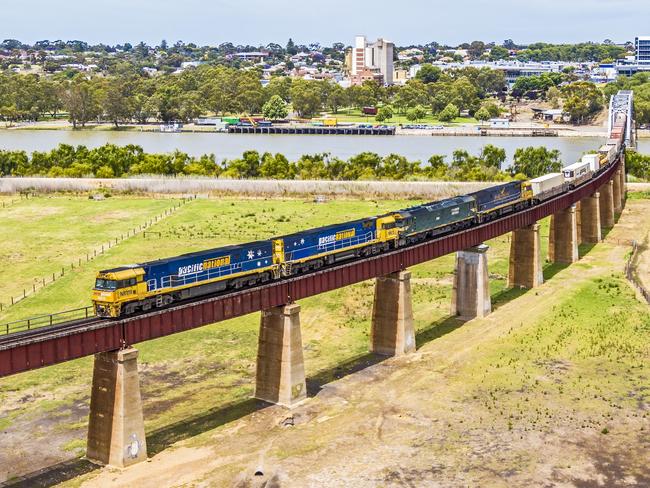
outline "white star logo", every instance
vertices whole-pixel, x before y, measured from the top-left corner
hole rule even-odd
[[[305,240],[303,239],[301,239],[300,242],[301,245],[305,243]]]
[[[262,255],[262,251],[260,250],[258,250],[257,253],[258,256],[261,256]]]
[[[249,250],[247,256],[249,260],[250,260],[254,259],[254,255],[255,257],[253,250]]]

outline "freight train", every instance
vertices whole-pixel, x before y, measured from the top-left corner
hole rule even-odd
[[[554,173],[527,181],[514,181],[487,188],[471,194],[428,203],[381,215],[307,230],[266,240],[217,248],[159,260],[104,270],[98,273],[92,295],[95,313],[98,317],[114,318],[147,311],[181,301],[262,284],[309,272],[338,263],[364,258],[418,243],[484,223],[538,204],[583,184],[601,172],[616,160],[624,149],[625,118],[615,121],[611,139],[595,154],[585,155],[581,161],[565,168],[562,173]]]

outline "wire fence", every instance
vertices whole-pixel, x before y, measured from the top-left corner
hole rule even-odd
[[[0,335],[4,335],[58,324],[75,320],[91,318],[95,316],[94,309],[91,305],[87,307],[79,308],[52,314],[47,314],[5,323],[0,325]]]
[[[176,203],[171,207],[164,210],[164,212],[151,218],[143,223],[103,243],[67,265],[62,266],[60,271],[54,272],[50,275],[38,278],[34,278],[31,287],[23,288],[22,294],[16,296],[12,295],[4,302],[0,302],[0,312],[2,312],[31,296],[37,292],[48,286],[89,262],[104,254],[122,242],[142,233],[171,215],[194,198],[183,198],[180,202]]]
[[[644,298],[649,305],[650,303],[650,292],[646,289],[637,275],[636,270],[636,261],[638,257],[639,249],[645,250],[648,246],[639,246],[637,241],[632,241],[632,247],[633,249],[626,263],[625,272],[626,277]]]

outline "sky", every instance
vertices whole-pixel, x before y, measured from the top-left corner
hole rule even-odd
[[[371,38],[383,37],[399,45],[422,44],[433,41],[453,45],[474,40],[501,42],[505,39],[513,39],[516,43],[602,41],[607,38],[617,42],[633,40],[636,35],[650,35],[650,0],[397,0],[300,0],[62,0],[0,0],[0,39],[13,38],[29,43],[39,40],[82,40],[92,43],[118,44],[143,41],[156,46],[163,38],[170,43],[180,40],[201,45],[217,45],[223,42],[238,44],[265,45],[273,41],[284,45],[290,36],[297,43],[318,42],[325,46],[339,41],[350,45],[355,35],[364,34]]]

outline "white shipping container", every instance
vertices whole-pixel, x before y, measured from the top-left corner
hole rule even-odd
[[[614,146],[617,154],[620,149],[621,145],[621,142],[617,139],[612,139],[610,138],[607,143],[608,146]]]
[[[599,154],[588,154],[583,156],[582,161],[584,163],[589,164],[591,171],[597,172],[600,167],[600,158]]]
[[[534,196],[540,195],[563,185],[564,181],[564,177],[562,173],[552,173],[530,180],[531,188]]]
[[[590,164],[583,162],[578,162],[563,168],[563,174],[565,181],[570,182],[579,179],[585,175],[590,172]]]

